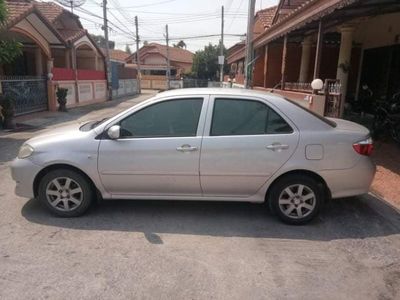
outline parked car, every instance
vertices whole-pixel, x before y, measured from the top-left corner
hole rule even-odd
[[[375,167],[369,157],[373,147],[369,131],[361,125],[340,119],[328,119],[315,114],[292,102],[277,95],[238,89],[181,89],[161,93],[109,119],[60,128],[40,135],[29,140],[22,146],[17,157],[12,164],[12,175],[16,183],[16,194],[28,198],[37,197],[52,212],[61,217],[74,217],[82,215],[98,195],[105,199],[155,199],[268,202],[270,207],[283,221],[293,224],[303,224],[317,216],[325,199],[353,196],[367,193],[375,173]]]

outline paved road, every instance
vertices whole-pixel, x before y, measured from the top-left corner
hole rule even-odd
[[[307,226],[295,227],[282,224],[261,205],[242,203],[222,203],[135,201],[109,201],[95,207],[84,217],[73,219],[52,218],[36,201],[17,197],[13,193],[14,184],[11,179],[8,165],[21,143],[37,132],[20,132],[0,135],[0,299],[134,299],[392,299],[400,298],[400,220],[397,212],[371,196],[337,200],[327,204],[320,218]],[[130,101],[98,105],[96,111],[87,114],[87,107],[71,111],[68,115],[57,114],[26,122],[41,124],[52,127],[77,119],[101,117],[122,109],[149,96],[145,95]]]

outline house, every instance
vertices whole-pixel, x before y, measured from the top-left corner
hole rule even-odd
[[[280,0],[271,22],[262,33],[255,35],[253,42],[255,61],[252,71],[252,84],[254,88],[274,91],[302,102],[306,106],[311,106],[313,101],[324,93],[323,114],[337,116],[342,115],[346,102],[358,100],[363,102],[361,88],[368,86],[373,93],[375,99],[387,99],[400,90],[400,1],[387,0]],[[312,91],[310,83],[315,78],[321,78],[325,83],[323,91],[318,94]],[[368,109],[373,110],[373,102]]]
[[[115,49],[109,49],[109,53],[111,65],[111,75],[112,97],[116,98],[124,96],[129,96],[138,93],[139,89],[137,79],[137,69],[133,67],[129,67],[126,62],[131,54],[121,50]],[[102,52],[105,52],[104,48]]]
[[[244,75],[245,67],[244,69],[245,53],[245,41],[237,43],[228,49],[227,62],[231,70],[230,77],[235,79],[236,84],[244,84]],[[273,6],[259,11],[256,14],[254,18],[253,36],[257,37],[263,33],[267,29],[272,25],[272,22],[277,10],[277,6]]]
[[[167,48],[169,52],[170,67],[171,73],[171,78],[179,79],[183,74],[191,72],[193,61],[193,53],[185,49],[174,47],[169,47],[156,43],[149,43],[139,49],[139,54],[141,73],[141,84],[142,88],[166,89],[167,81],[166,75],[167,69]],[[136,60],[136,51],[126,61],[130,67],[131,66],[137,69]]]
[[[7,0],[6,4],[8,12],[8,17],[5,30],[0,34],[2,39],[13,39],[23,44],[23,55],[11,64],[0,66],[0,77],[2,92],[11,96],[16,100],[16,114],[21,114],[48,109],[55,110],[57,106],[55,92],[57,86],[68,89],[67,106],[73,106],[98,101],[105,101],[107,88],[105,69],[105,59],[102,52],[79,21],[79,17],[75,15],[53,2],[40,2],[29,0]]]

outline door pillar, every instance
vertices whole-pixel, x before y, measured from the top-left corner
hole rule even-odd
[[[351,58],[352,47],[353,39],[353,35],[355,28],[352,26],[345,26],[340,27],[341,36],[341,40],[337,70],[336,79],[340,80],[341,86],[342,99],[343,103],[341,105],[341,115],[342,115],[344,107],[347,91],[349,70]]]
[[[42,52],[40,47],[37,47],[35,50],[35,65],[36,75],[38,76],[42,76],[43,74],[43,67]],[[51,70],[47,72],[51,72]]]
[[[70,49],[66,49],[64,53],[65,53],[65,68],[70,69],[71,67],[71,51]]]
[[[306,37],[305,37],[302,43],[302,47],[301,62],[299,76],[298,82],[303,83],[307,82],[308,78],[310,63],[312,43],[312,36],[308,36]]]

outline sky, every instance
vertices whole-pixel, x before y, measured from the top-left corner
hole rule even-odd
[[[225,30],[224,45],[228,48],[244,38],[232,35],[242,35],[246,33],[247,20],[248,0],[126,0],[108,0],[108,15],[110,30],[109,39],[115,41],[117,49],[124,49],[127,43],[134,52],[136,46],[133,38],[135,34],[134,17],[138,15],[139,25],[139,34],[141,42],[145,41],[165,44],[165,25],[168,24],[171,44],[176,43],[181,39],[186,43],[187,49],[193,52],[203,48],[209,43],[215,44],[219,42],[220,36],[207,36],[211,35],[221,35],[221,8],[223,4],[225,11]],[[77,2],[85,2],[82,6],[75,8],[74,13],[80,16],[82,24],[90,33],[104,35],[101,27],[103,10],[101,4],[103,0],[73,0]],[[256,0],[256,11],[277,4],[278,0]],[[67,0],[58,0],[62,2]]]

